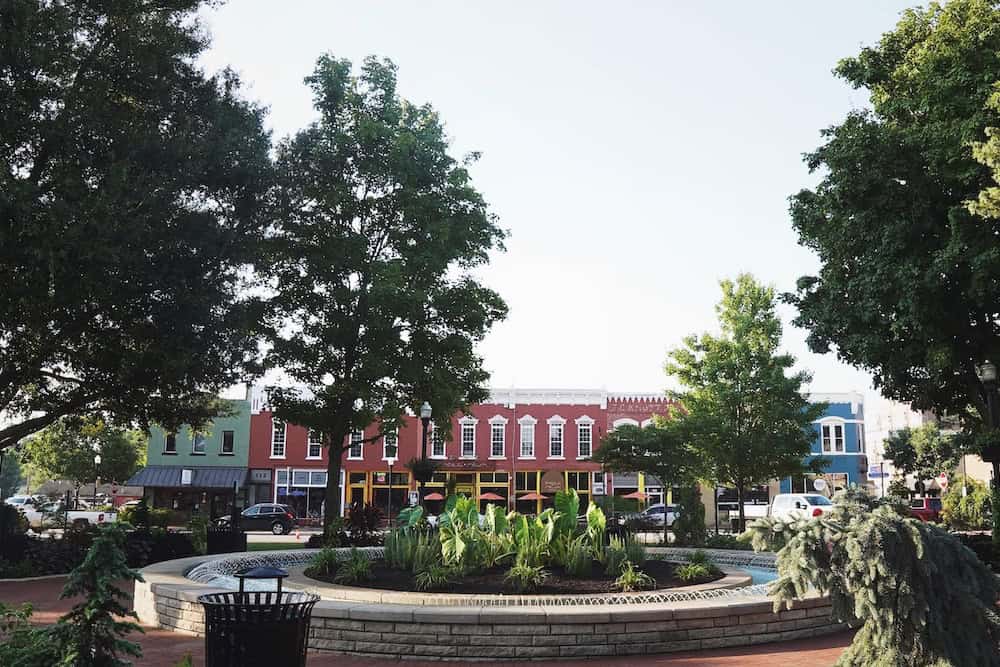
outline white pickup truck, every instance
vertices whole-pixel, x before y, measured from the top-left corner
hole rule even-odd
[[[30,528],[35,531],[41,531],[48,528],[57,528],[69,526],[79,528],[112,522],[116,521],[116,513],[112,511],[88,510],[71,510],[65,512],[63,502],[54,502],[43,505],[26,504],[19,507],[22,513],[28,521]]]

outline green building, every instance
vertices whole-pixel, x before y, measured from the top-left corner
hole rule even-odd
[[[250,424],[250,403],[245,400],[230,400],[230,414],[216,418],[199,431],[193,431],[187,424],[173,433],[154,426],[150,430],[147,448],[147,465],[126,483],[144,488],[144,496],[151,507],[175,510],[178,522],[194,514],[212,518],[229,513],[233,500],[234,484],[239,495],[245,487],[248,467]]]

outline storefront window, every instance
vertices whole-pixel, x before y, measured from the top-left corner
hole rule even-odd
[[[322,518],[324,510],[327,473],[323,471],[309,470],[291,470],[291,484],[289,485],[289,471],[278,469],[276,473],[276,503],[290,506],[300,519],[317,520]]]

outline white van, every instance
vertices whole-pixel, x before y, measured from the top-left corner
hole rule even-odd
[[[785,519],[808,519],[820,516],[831,511],[833,503],[823,495],[815,494],[779,494],[773,497],[769,512],[770,516]]]

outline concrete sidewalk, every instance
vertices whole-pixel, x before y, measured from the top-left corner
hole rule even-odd
[[[598,658],[576,661],[567,660],[522,662],[501,661],[476,664],[499,666],[551,665],[555,667],[567,667],[573,665],[673,665],[687,667],[796,667],[827,667],[833,664],[851,640],[852,633],[841,634],[815,639],[738,648],[642,657]],[[18,605],[29,601],[35,609],[33,619],[40,624],[52,624],[73,605],[74,600],[60,600],[59,596],[65,583],[65,576],[34,581],[14,581],[0,582],[0,602],[9,605]],[[204,639],[155,628],[146,628],[145,634],[132,637],[143,648],[143,657],[136,661],[136,665],[156,667],[172,667],[187,655],[191,655],[195,666],[204,665]],[[323,652],[310,654],[308,664],[312,667],[354,667],[364,665],[390,665],[396,661],[382,661],[370,658],[348,657]],[[407,665],[437,667],[447,663],[406,661]]]

